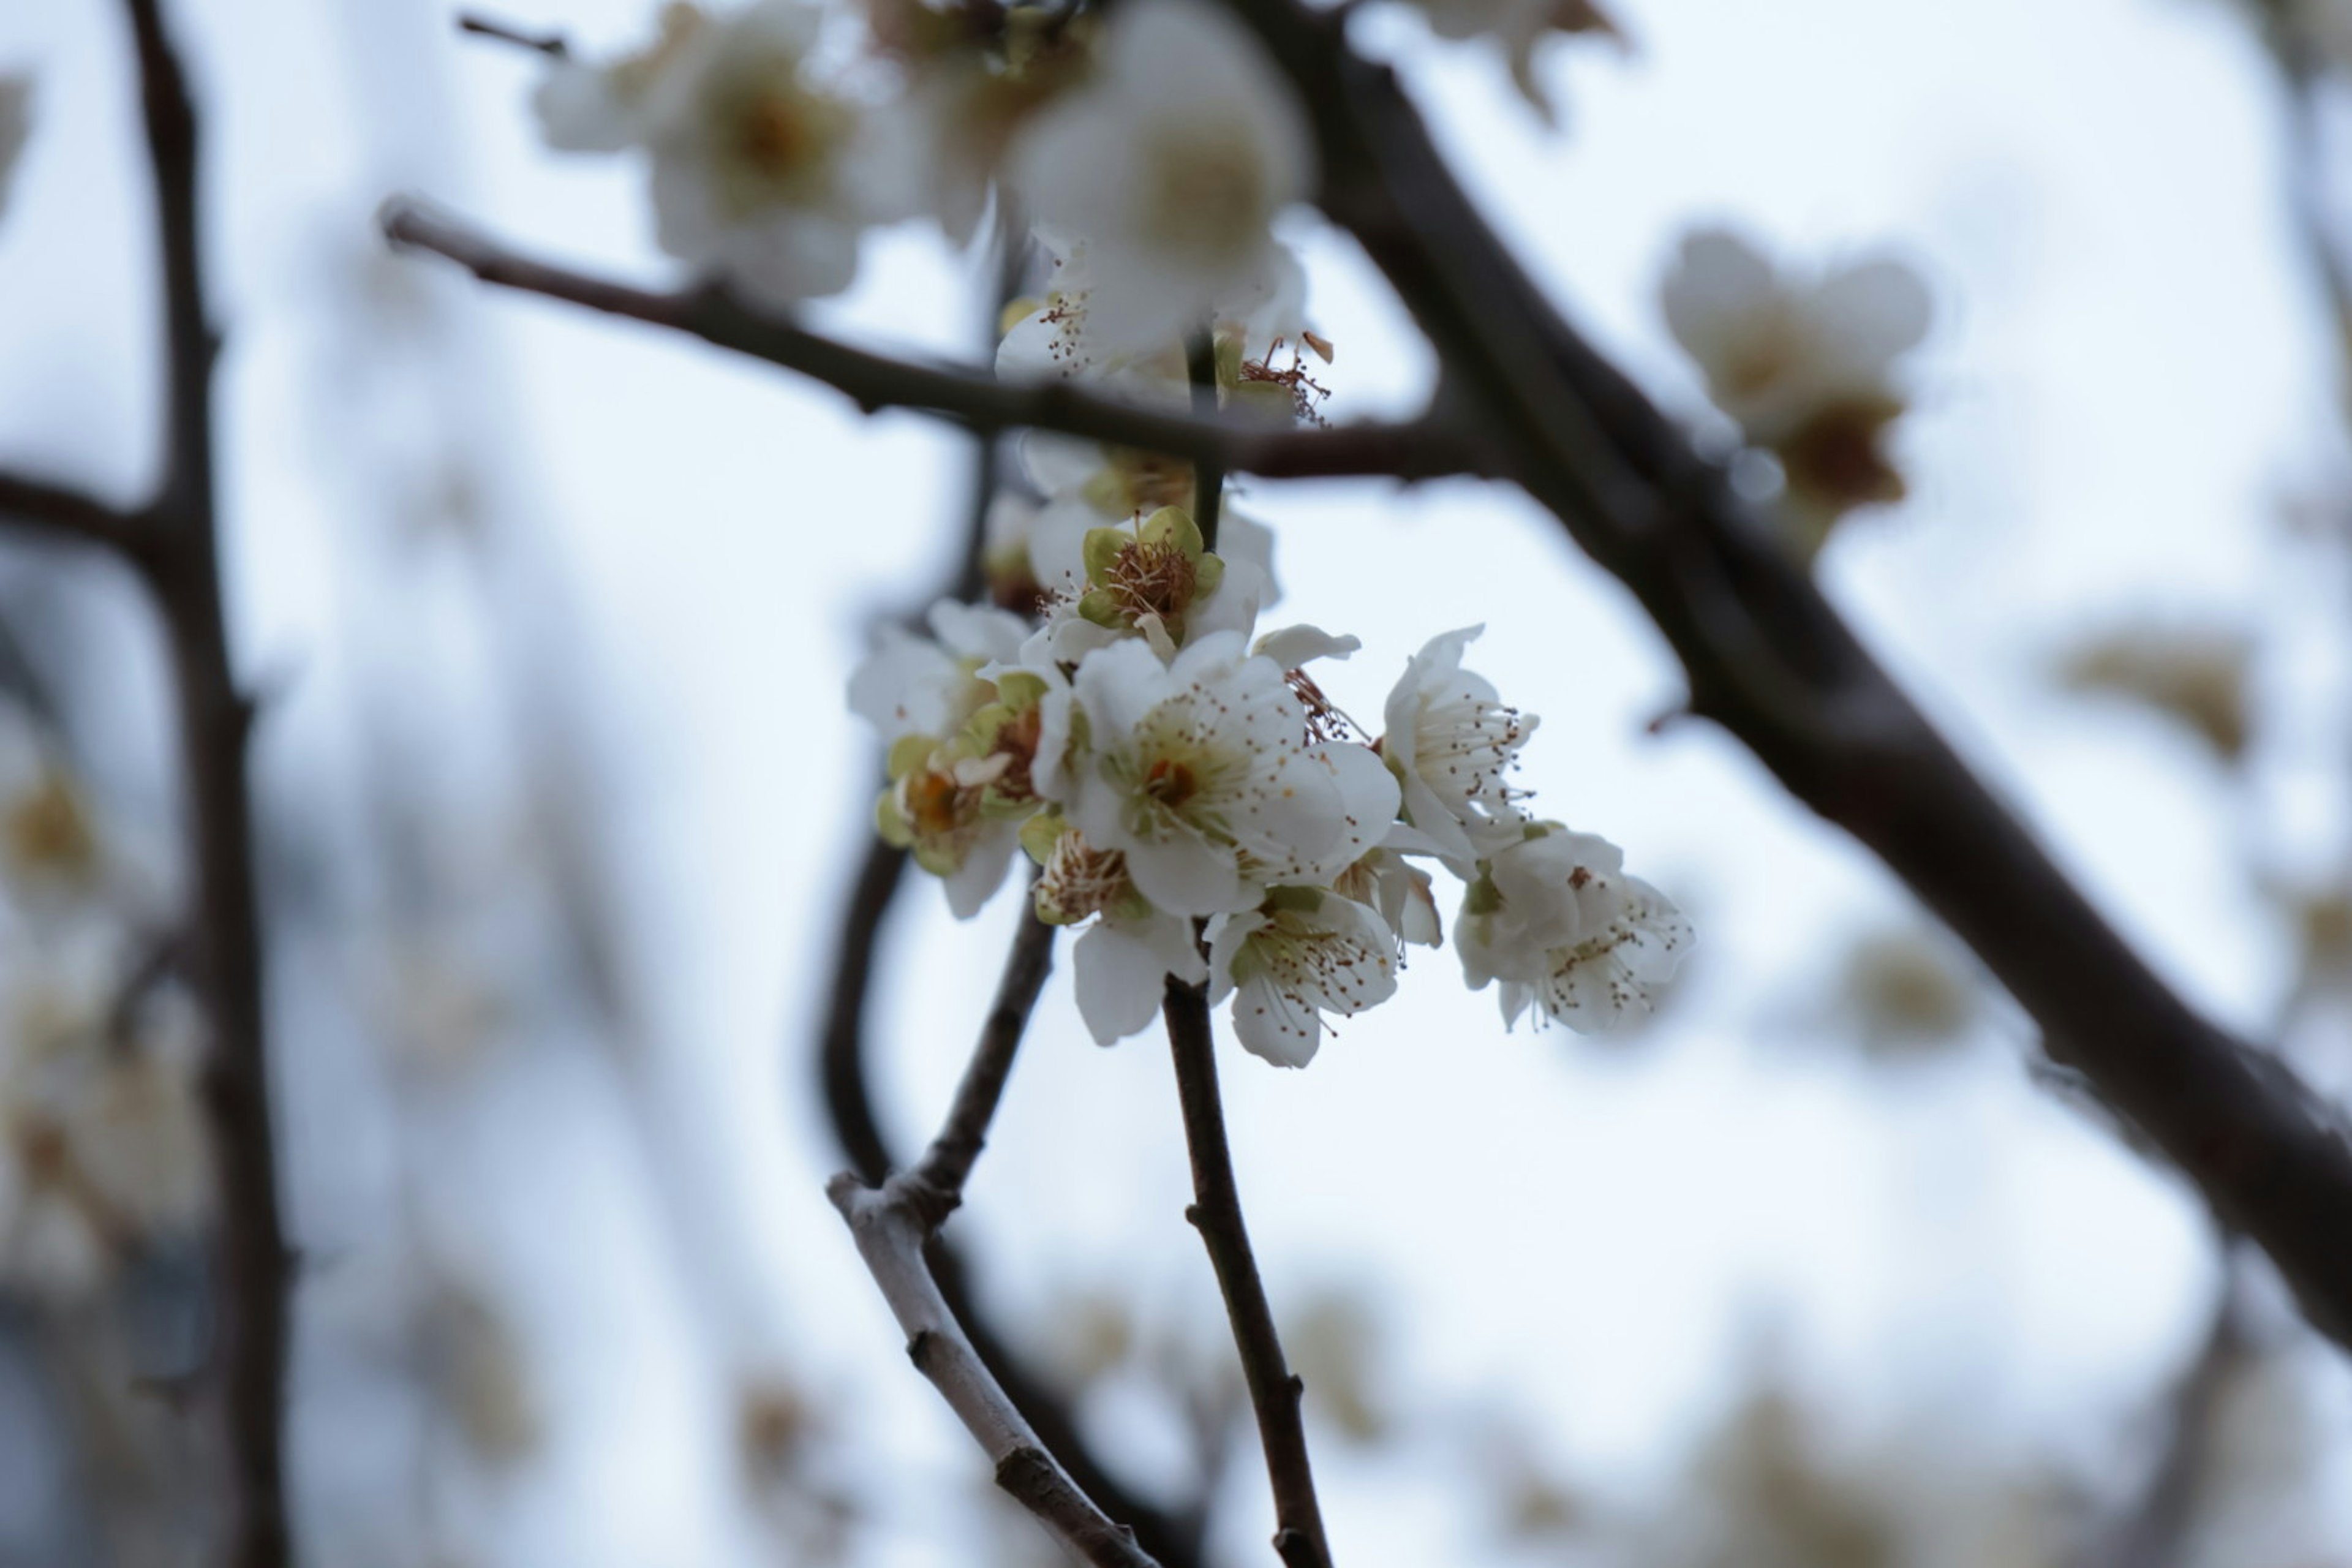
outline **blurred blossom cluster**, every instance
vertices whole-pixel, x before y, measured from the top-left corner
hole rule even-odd
[[[19,706],[0,706],[0,1279],[50,1300],[87,1298],[107,1285],[118,1268],[156,1244],[195,1237],[209,1211],[211,1186],[205,1123],[195,1097],[203,1037],[168,939],[168,889],[99,814],[58,740]]]
[[[1408,662],[1373,734],[1324,696],[1309,667],[1357,652],[1360,640],[1302,626],[1259,633],[1259,614],[1276,598],[1270,537],[1181,463],[1039,433],[1023,449],[1040,502],[999,505],[990,554],[1000,607],[940,604],[925,634],[894,633],[852,679],[851,700],[889,748],[878,831],[941,880],[959,917],[978,912],[1023,851],[1039,867],[1033,900],[1041,920],[1088,928],[1075,948],[1079,1006],[1104,1044],[1148,1026],[1170,976],[1231,997],[1237,1037],[1270,1062],[1303,1067],[1328,1026],[1391,996],[1407,944],[1442,942],[1428,860],[1465,884],[1455,935],[1470,984],[1496,983],[1507,1019],[1528,1010],[1595,1032],[1646,1014],[1691,940],[1687,922],[1602,839],[1533,816],[1508,777],[1534,725],[1462,661],[1477,627],[1441,635]],[[540,88],[537,109],[555,147],[646,151],[664,247],[771,304],[840,290],[855,274],[858,231],[922,206],[952,235],[968,231],[989,179],[1030,220],[1052,269],[1045,293],[1011,309],[996,368],[1006,380],[1066,379],[1181,412],[1204,393],[1236,418],[1313,421],[1320,395],[1301,350],[1328,362],[1333,346],[1307,328],[1302,268],[1273,237],[1274,218],[1314,190],[1312,140],[1296,94],[1238,23],[1203,0],[1134,0],[1099,25],[1060,15],[874,9],[867,61],[896,62],[902,95],[877,109],[859,98],[857,66],[819,68],[815,12],[768,0],[722,19],[672,6],[653,47],[601,67],[558,62]],[[1591,27],[1597,13],[1505,5],[1472,30]]]

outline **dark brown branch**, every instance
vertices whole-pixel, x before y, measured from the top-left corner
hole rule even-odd
[[[881,927],[903,879],[908,856],[871,832],[870,812],[860,812],[857,822],[870,842],[843,913],[820,1048],[819,1076],[830,1123],[851,1170],[867,1185],[880,1185],[895,1165],[876,1117],[865,1069],[864,1023]]]
[[[667,294],[639,289],[520,258],[460,226],[409,202],[394,201],[382,215],[383,230],[393,245],[436,253],[461,265],[480,280],[677,331],[819,380],[845,393],[866,413],[895,407],[923,411],[982,431],[1034,427],[1159,452],[1274,479],[1370,475],[1415,480],[1477,470],[1479,449],[1454,427],[1431,419],[1303,431],[1160,412],[1091,393],[1061,380],[1030,384],[1003,384],[980,370],[917,363],[864,351],[746,310],[718,289]]]
[[[1555,512],[1574,541],[1631,589],[1675,649],[1689,679],[1692,709],[1740,738],[1800,799],[1866,845],[1971,947],[2042,1027],[2053,1057],[2080,1071],[2200,1188],[2223,1223],[2264,1247],[2322,1331],[2352,1347],[2352,1156],[2336,1116],[2284,1066],[2198,1016],[2151,972],[1911,703],[1726,480],[1642,394],[1559,315],[1454,182],[1391,71],[1352,54],[1339,19],[1286,0],[1229,0],[1297,83],[1317,125],[1328,214],[1356,233],[1437,348],[1448,384],[1520,484]]]
[[[126,0],[138,58],[147,147],[154,175],[166,341],[164,447],[162,478],[152,507],[159,542],[149,572],[173,649],[194,854],[196,913],[188,937],[192,967],[213,1034],[203,1082],[220,1173],[215,1370],[219,1377],[232,1489],[226,1561],[241,1568],[278,1568],[289,1558],[282,1445],[289,1270],[280,1214],[266,1046],[264,960],[251,833],[247,752],[253,710],[236,686],[222,596],[215,479],[212,374],[219,343],[209,319],[203,281],[198,125],[185,79],[155,0]]]
[[[908,1339],[908,1353],[919,1370],[932,1382],[995,1464],[998,1485],[1032,1511],[1055,1538],[1083,1561],[1107,1568],[1159,1568],[1128,1529],[1114,1522],[1077,1485],[1046,1448],[977,1352],[942,1295],[925,1254],[940,1226],[955,1207],[982,1144],[1036,998],[1050,968],[1054,931],[1025,909],[994,1003],[940,1133],[913,1169],[871,1187],[851,1172],[836,1176],[827,1190],[853,1233],[860,1252]]]
[[[1244,1224],[1222,1110],[1206,988],[1168,978],[1163,1004],[1193,1179],[1195,1203],[1185,1211],[1209,1253],[1228,1312],[1266,1460],[1276,1513],[1275,1545],[1286,1568],[1330,1568],[1331,1562],[1305,1438],[1301,1405],[1304,1385],[1287,1366]]]
[[[71,487],[15,472],[0,471],[0,522],[18,525],[107,548],[142,566],[153,551],[153,522],[150,517],[117,509]]]

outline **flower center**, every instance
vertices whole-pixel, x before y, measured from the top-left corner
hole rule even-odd
[[[1105,584],[1119,610],[1135,618],[1155,614],[1165,620],[1180,615],[1192,602],[1198,580],[1198,566],[1178,543],[1138,541],[1122,548],[1108,566]]]
[[[1171,810],[1179,810],[1198,793],[1199,785],[1192,769],[1186,763],[1162,756],[1152,763],[1147,772],[1144,782],[1144,792],[1151,800]]]
[[[1271,205],[1267,172],[1247,131],[1238,124],[1184,121],[1161,126],[1149,141],[1146,164],[1144,237],[1154,245],[1207,260],[1227,259],[1244,252],[1260,239]]]

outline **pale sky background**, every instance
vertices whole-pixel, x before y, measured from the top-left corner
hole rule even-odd
[[[515,719],[483,673],[505,641],[558,642],[562,689],[608,774],[613,830],[656,1050],[634,1078],[559,1039],[520,1042],[431,1080],[404,1132],[362,1048],[332,1027],[336,978],[368,956],[294,942],[278,972],[303,1245],[328,1259],[310,1297],[316,1334],[388,1332],[401,1286],[383,1238],[414,1220],[493,1280],[530,1345],[548,1430],[541,1453],[489,1482],[453,1484],[436,1504],[477,1544],[476,1561],[593,1568],[773,1560],[733,1502],[726,1391],[771,1368],[836,1401],[852,1473],[891,1523],[875,1564],[969,1562],[967,1502],[982,1467],[895,1334],[820,1190],[835,1162],[807,1066],[836,893],[861,849],[867,742],[839,697],[864,626],[936,579],[958,523],[963,445],[907,415],[862,419],[841,398],[765,368],[568,308],[478,294],[417,263],[455,340],[384,363],[338,336],[338,300],[394,190],[420,191],[520,243],[610,272],[659,278],[637,170],[538,150],[523,101],[532,62],[446,26],[445,8],[411,0],[188,0],[173,7],[208,111],[239,650],[279,698],[261,745],[273,801],[349,831],[370,769],[355,703],[453,803],[496,798]],[[1239,1172],[1276,1307],[1363,1286],[1390,1331],[1389,1391],[1436,1427],[1507,1410],[1582,1479],[1629,1498],[1662,1485],[1766,1342],[1866,1448],[1932,1426],[1973,1463],[2097,1459],[2202,1331],[2215,1267],[2193,1205],[2169,1183],[2026,1083],[2009,1020],[1957,1059],[1874,1069],[1808,1038],[1803,1018],[1845,938],[1903,907],[1892,883],[1734,745],[1695,725],[1645,733],[1679,679],[1629,599],[1513,492],[1467,484],[1260,486],[1235,504],[1275,525],[1287,599],[1274,620],[1312,620],[1367,647],[1325,683],[1370,713],[1427,637],[1485,623],[1474,663],[1543,724],[1525,756],[1538,807],[1623,845],[1702,935],[1670,1023],[1639,1045],[1506,1033],[1446,952],[1415,962],[1395,1003],[1348,1026],[1307,1071],[1223,1053]],[[2339,461],[2328,342],[2283,205],[2280,113],[2264,60],[2233,14],[2191,0],[1627,0],[1633,56],[1562,50],[1547,71],[1570,110],[1548,135],[1475,49],[1437,46],[1400,14],[1363,18],[1367,44],[1399,57],[1476,193],[1575,318],[1677,406],[1696,387],[1664,337],[1655,278],[1680,234],[1725,219],[1804,258],[1891,249],[1933,279],[1934,338],[1913,363],[1922,410],[1902,427],[1915,499],[1853,526],[1824,562],[1827,586],[2147,952],[2202,1006],[2259,1031],[2285,979],[2285,951],[2245,882],[2252,835],[2282,864],[2315,861],[2346,829],[2338,731],[2289,732],[2267,753],[2251,806],[2188,741],[2148,719],[2049,696],[2052,652],[2084,627],[2150,612],[2269,627],[2263,691],[2341,695],[2341,651],[2295,631],[2342,585],[2276,525],[2281,498],[2319,486]],[[85,476],[127,496],[139,482],[150,386],[144,192],[131,177],[128,68],[114,7],[94,0],[0,5],[0,61],[42,73],[39,128],[0,233],[0,458]],[[1009,1323],[1087,1289],[1127,1292],[1225,1353],[1185,1175],[1164,1046],[1094,1047],[1057,974],[956,1223]],[[893,930],[874,1075],[900,1148],[928,1134],[982,1012],[1013,901],[961,929],[918,887]],[[1504,1561],[1430,1449],[1355,1455],[1316,1433],[1336,1550],[1357,1565]],[[1428,353],[1353,247],[1301,216],[1314,317],[1339,347],[1329,413],[1404,412],[1428,383]],[[845,334],[966,352],[975,314],[969,275],[927,230],[877,239],[860,289],[814,318]],[[502,532],[487,601],[447,542],[367,544],[383,477],[453,427],[492,475],[488,509]],[[366,1517],[410,1507],[396,1463],[313,1419],[305,1490],[334,1563],[368,1563]],[[599,47],[635,39],[647,0],[553,0],[508,12]],[[1234,1562],[1259,1561],[1269,1521],[1255,1462],[1236,1463]],[[126,731],[152,723],[152,649],[122,610]],[[459,943],[493,975],[507,973],[516,922],[494,912]],[[1167,1440],[1131,1410],[1097,1413],[1138,1457]]]

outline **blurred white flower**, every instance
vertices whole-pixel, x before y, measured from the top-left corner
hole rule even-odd
[[[1315,1056],[1325,1026],[1323,1014],[1353,1015],[1388,999],[1396,991],[1396,937],[1376,910],[1352,900],[1309,887],[1279,887],[1255,910],[1217,916],[1208,923],[1212,1005],[1232,996],[1234,1034],[1247,1049],[1279,1067],[1303,1067]]]
[[[877,647],[854,670],[849,686],[850,708],[875,726],[887,745],[911,734],[944,740],[994,696],[994,687],[977,673],[989,663],[1015,659],[1030,628],[1020,617],[1003,610],[940,600],[927,614],[932,635],[928,637],[898,626],[886,626]]]
[[[1460,667],[1464,653],[1485,627],[1473,626],[1440,635],[1412,658],[1386,702],[1380,752],[1402,784],[1404,816],[1447,859],[1458,875],[1471,876],[1471,863],[1490,848],[1517,837],[1522,816],[1512,803],[1506,776],[1538,720],[1502,704],[1491,682]]]
[[[105,921],[47,921],[37,940],[14,942],[0,967],[0,1274],[51,1299],[71,1299],[99,1288],[126,1252],[147,1241],[193,1233],[209,1215],[214,1189],[206,1129],[196,1091],[203,1041],[194,1009],[182,992],[148,979],[121,929]]]
[[[815,79],[809,62],[824,14],[803,0],[759,0],[741,11],[713,18],[683,5],[664,12],[661,40],[647,50],[600,68],[557,61],[537,94],[536,105],[551,144],[565,150],[610,151],[642,145],[652,154],[651,192],[660,247],[766,303],[782,306],[845,289],[855,277],[861,233],[870,225],[905,216],[914,204],[908,153],[890,130]]]
[[[1204,0],[1129,0],[1109,20],[1099,76],[1039,113],[1017,136],[1008,160],[1012,182],[1040,225],[1084,242],[1086,273],[1085,332],[1111,350],[1156,349],[1220,315],[1239,313],[1275,295],[1286,281],[1283,258],[1269,229],[1276,212],[1311,195],[1315,169],[1309,129],[1292,87],[1239,22]]]
[[[657,38],[645,48],[597,65],[565,56],[552,58],[530,98],[546,144],[559,152],[614,153],[642,143],[653,131],[652,109],[657,99],[655,89],[687,53],[687,47],[708,24],[708,17],[694,5],[673,2],[659,13]]]
[[[1901,499],[1903,479],[1880,448],[1885,428],[1906,406],[1895,363],[1922,342],[1930,325],[1932,302],[1924,279],[1900,260],[1874,259],[1835,268],[1815,279],[1788,276],[1740,236],[1710,227],[1688,235],[1661,289],[1664,317],[1673,335],[1703,371],[1713,403],[1740,426],[1748,441],[1778,458],[1804,535],[1798,542],[1809,554],[1836,519],[1855,506]]]
[[[1647,1016],[1693,939],[1691,929],[1674,904],[1654,888],[1622,872],[1622,851],[1598,837],[1570,832],[1554,824],[1537,824],[1524,839],[1484,862],[1482,874],[1467,889],[1454,933],[1466,980],[1474,990],[1497,980],[1505,1019],[1514,1023],[1532,1000],[1545,1013],[1580,1033],[1603,1033]]]
[[[6,212],[16,168],[31,133],[36,79],[29,71],[0,72],[0,216]]]

